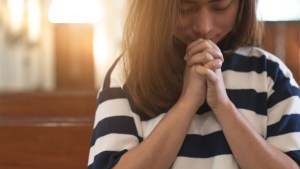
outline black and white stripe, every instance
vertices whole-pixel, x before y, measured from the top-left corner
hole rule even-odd
[[[273,145],[300,164],[300,92],[298,86],[287,67],[276,57],[258,48],[248,47],[238,49],[232,56],[226,57],[222,67],[224,81],[228,95],[231,100],[242,114],[249,120],[260,135]],[[124,64],[122,60],[126,55],[118,59],[108,72],[98,97],[94,127],[88,164],[89,169],[104,169],[112,167],[126,151],[136,146],[145,139],[164,116],[164,113],[152,119],[146,118],[139,113],[132,103],[130,97],[126,91],[126,79],[124,76]],[[207,105],[203,105],[198,111],[193,120],[184,142],[172,167],[174,169],[178,169],[187,168],[191,169],[202,168],[217,169],[221,168],[226,169],[237,169],[239,168],[232,154],[222,130],[210,109]]]

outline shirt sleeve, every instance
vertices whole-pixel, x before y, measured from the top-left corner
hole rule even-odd
[[[97,107],[96,111],[90,150],[88,162],[88,169],[109,169],[113,167],[119,160],[123,154],[140,143],[142,139],[141,126],[141,121],[139,116],[132,111],[130,105],[127,93],[122,88],[123,84],[119,78],[118,74],[118,65],[115,64],[108,73],[104,81],[103,88],[99,93],[97,100]],[[116,69],[113,68],[116,66]]]
[[[270,69],[269,71],[270,83],[270,87],[268,101],[268,116],[267,137],[267,141],[277,148],[281,151],[285,153],[289,156],[300,165],[300,92],[299,87],[288,68],[282,63],[276,63],[274,62],[269,64]]]
[[[129,103],[124,94],[121,88],[110,88],[112,89],[107,89],[101,92],[98,99],[99,104],[97,108],[96,113],[93,132],[89,157],[88,168],[91,169],[108,169],[115,165],[123,154],[129,149],[135,146],[140,143],[141,139],[138,133],[136,125],[136,121],[139,121],[137,116],[135,118],[130,108]]]

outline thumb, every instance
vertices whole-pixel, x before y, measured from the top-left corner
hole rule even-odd
[[[221,69],[220,68],[218,69],[213,69],[215,70],[208,69],[207,71],[206,78],[208,85],[216,85],[218,81],[218,74],[222,73],[221,72]]]

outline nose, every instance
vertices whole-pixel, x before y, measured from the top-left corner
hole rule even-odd
[[[206,10],[200,10],[202,11],[198,11],[196,15],[194,17],[193,26],[193,30],[196,36],[199,37],[207,39],[209,38],[209,35],[211,31],[213,28],[213,22],[211,14]]]

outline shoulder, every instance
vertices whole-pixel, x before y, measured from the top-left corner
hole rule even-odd
[[[290,76],[291,74],[291,73],[289,69],[281,59],[273,54],[261,48],[257,47],[249,46],[245,46],[247,47],[242,47],[238,48],[235,52],[236,55],[239,55],[254,60],[259,63],[263,63],[260,65],[266,67],[266,71],[273,71],[278,69],[279,70],[283,72],[286,76]]]
[[[267,60],[271,60],[275,62],[281,62],[281,61],[278,57],[271,53],[261,48],[252,46],[244,46],[246,47],[241,47],[237,49],[234,53],[240,55],[242,55],[246,57],[254,57],[258,58],[263,57],[267,59]]]
[[[261,73],[265,72],[267,76],[271,78],[274,82],[275,81],[285,78],[289,79],[291,84],[294,86],[298,86],[296,81],[295,80],[291,71],[281,59],[273,54],[261,48],[252,46],[244,46],[246,47],[241,47],[236,50],[233,55],[231,59],[232,60],[236,63],[237,59],[244,67],[240,69],[246,69],[249,71],[256,71],[257,73]]]
[[[109,88],[123,88],[124,85],[126,81],[126,60],[125,62],[127,55],[125,52],[115,59],[115,60],[106,73],[105,77],[102,83],[101,89],[99,90],[103,90]]]
[[[101,81],[101,85],[98,91],[97,99],[98,101],[96,102],[99,102],[99,100],[103,100],[103,95],[105,95],[107,93],[117,93],[122,93],[123,96],[124,94],[123,88],[126,81],[125,65],[125,63],[124,59],[126,56],[127,55],[123,53],[119,56],[117,57],[109,67],[110,68],[106,71],[104,79]],[[100,96],[101,94],[102,96],[102,97]]]

